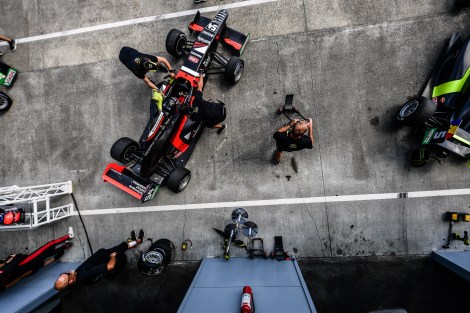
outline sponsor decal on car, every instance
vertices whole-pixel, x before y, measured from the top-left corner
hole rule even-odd
[[[437,129],[438,128],[434,128],[432,129],[431,129],[427,131],[426,132],[422,142],[423,145],[425,145],[429,144],[433,136]]]
[[[200,59],[192,55],[189,55],[188,60],[194,63],[198,63]]]
[[[12,69],[10,69],[5,80],[4,84],[5,86],[9,86],[13,80],[14,76],[15,78],[16,72],[16,71]]]

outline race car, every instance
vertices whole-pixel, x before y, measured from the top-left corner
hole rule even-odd
[[[18,71],[14,68],[0,61],[0,86],[3,86],[11,88],[13,85],[18,75]],[[9,110],[13,102],[11,98],[4,92],[0,91],[0,114],[2,114],[8,110]]]
[[[180,108],[192,106],[199,79],[201,74],[209,75],[223,73],[225,77],[230,83],[235,84],[240,80],[244,70],[244,63],[240,56],[250,37],[228,27],[226,23],[229,13],[225,10],[220,10],[213,20],[204,17],[198,12],[189,26],[190,33],[197,35],[196,41],[189,41],[184,33],[173,28],[166,37],[166,50],[172,55],[177,57],[186,56],[183,65],[174,78],[156,84],[160,91],[153,90],[153,96],[150,102],[151,108],[151,115],[148,123],[138,142],[126,137],[118,139],[111,148],[111,157],[123,164],[109,163],[102,175],[103,179],[128,193],[143,202],[149,201],[154,198],[161,185],[165,184],[171,190],[177,193],[182,191],[189,183],[192,173],[185,167],[204,128],[204,123],[190,120],[186,115],[182,114]],[[220,40],[232,49],[232,55],[229,60],[216,51]],[[159,98],[164,100],[158,104]]]
[[[415,150],[412,156],[412,165],[419,166],[426,164],[432,152],[437,151],[440,156],[445,156],[448,151],[465,158],[470,158],[470,49],[470,38],[464,39],[460,33],[454,33],[447,42],[435,65],[432,73],[420,96],[410,99],[401,107],[396,116],[401,123],[423,130],[424,134],[420,149]]]

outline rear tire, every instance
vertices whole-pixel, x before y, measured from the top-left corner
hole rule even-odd
[[[425,124],[432,116],[436,110],[436,104],[431,100],[425,97],[422,96],[411,99],[404,104],[397,113],[396,117],[398,121],[406,125],[414,127],[419,127]]]
[[[168,178],[167,183],[167,187],[172,191],[176,193],[178,193],[182,191],[188,184],[190,180],[191,176],[191,172],[187,169],[183,167],[177,167],[170,175]]]
[[[0,91],[0,112],[6,112],[11,106],[13,102],[11,98],[6,94],[5,93]]]
[[[116,160],[122,163],[127,163],[131,161],[132,159],[132,152],[138,149],[139,147],[137,143],[133,140],[129,138],[125,137],[122,137],[115,142],[111,148],[110,153],[111,157]]]
[[[169,54],[173,56],[178,58],[181,57],[184,53],[184,48],[186,47],[187,39],[186,35],[182,32],[181,31],[176,29],[171,29],[166,38],[166,49]]]
[[[225,79],[232,84],[236,84],[241,78],[243,74],[244,70],[244,61],[238,57],[236,56],[232,56],[229,60],[225,68]]]

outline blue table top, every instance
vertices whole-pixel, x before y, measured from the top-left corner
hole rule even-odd
[[[296,261],[279,261],[267,259],[232,258],[228,261],[220,258],[205,258],[202,263],[177,313],[202,313],[209,312],[240,313],[242,290],[245,285],[252,287],[255,306],[257,312],[268,312],[272,313],[281,312],[311,313],[316,312],[315,308]]]

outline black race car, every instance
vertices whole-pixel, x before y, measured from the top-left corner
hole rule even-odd
[[[420,149],[415,150],[412,157],[412,164],[417,166],[424,165],[433,151],[437,151],[441,156],[445,156],[447,150],[465,158],[470,158],[470,42],[470,38],[463,40],[461,33],[454,33],[447,42],[436,63],[430,78],[423,90],[421,96],[415,97],[406,102],[397,113],[397,119],[406,125],[422,129],[424,134]]]
[[[190,120],[186,115],[180,113],[180,107],[191,107],[201,72],[207,75],[223,73],[230,83],[235,84],[240,80],[244,69],[244,62],[239,57],[250,37],[228,27],[226,23],[229,13],[225,10],[220,10],[213,20],[202,16],[197,12],[194,21],[189,24],[189,31],[197,35],[196,41],[189,41],[184,33],[175,29],[171,30],[166,39],[166,50],[172,55],[177,57],[186,56],[184,63],[174,79],[169,79],[156,85],[163,97],[161,108],[157,106],[158,97],[152,97],[150,119],[138,143],[127,137],[119,138],[111,148],[111,157],[124,165],[113,163],[109,164],[102,175],[104,181],[109,182],[140,200],[144,202],[153,198],[161,185],[166,184],[169,189],[175,192],[180,192],[188,185],[192,173],[184,167],[188,160],[204,128],[203,123]],[[232,55],[229,60],[216,51],[220,41],[228,45],[232,50]],[[158,95],[158,91],[154,90],[154,95]]]

